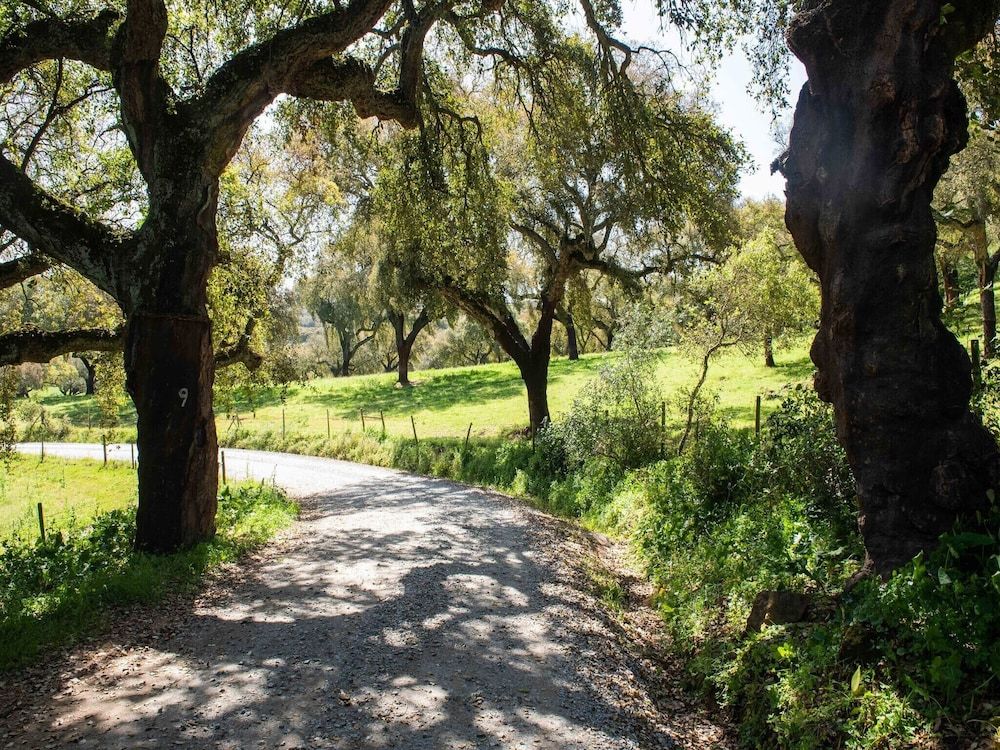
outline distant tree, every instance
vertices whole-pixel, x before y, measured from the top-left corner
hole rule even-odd
[[[995,241],[991,242],[989,235],[1000,218],[1000,141],[996,133],[972,123],[968,146],[952,159],[948,169],[935,190],[934,213],[944,244],[953,248],[968,247],[978,272],[984,355],[988,357],[995,356],[997,349],[997,317],[994,287],[1000,258],[1000,248]],[[939,258],[949,258],[949,254],[939,252]],[[946,290],[948,280],[946,267]]]

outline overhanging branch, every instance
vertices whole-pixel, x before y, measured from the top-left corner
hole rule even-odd
[[[114,330],[102,329],[78,329],[53,332],[30,328],[0,335],[0,366],[16,365],[27,362],[46,363],[57,357],[79,351],[100,351],[105,352],[120,351],[124,345],[124,326]]]
[[[119,12],[106,8],[93,18],[62,19],[58,18],[49,18],[33,21],[11,32],[0,41],[0,83],[7,83],[19,72],[45,60],[62,58],[80,61],[102,71],[110,70],[111,31],[120,19]]]
[[[39,274],[43,273],[51,267],[51,262],[38,255],[29,255],[0,264],[0,290],[6,289]]]

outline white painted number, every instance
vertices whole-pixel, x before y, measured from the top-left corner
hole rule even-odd
[[[178,395],[181,400],[181,404],[182,408],[186,406],[186,403],[188,399],[189,393],[188,388],[182,388],[178,391]]]

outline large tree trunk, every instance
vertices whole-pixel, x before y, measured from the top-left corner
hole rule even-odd
[[[940,266],[942,284],[945,296],[944,305],[949,309],[954,307],[958,302],[960,292],[959,285],[959,276],[957,267],[942,260]]]
[[[530,359],[525,365],[520,366],[521,375],[526,387],[529,411],[530,429],[533,435],[550,420],[550,416],[547,397],[547,376],[549,357],[539,357]]]
[[[84,381],[85,383],[85,395],[94,395],[96,391],[96,368],[95,364],[85,357],[77,355],[77,357],[83,366],[85,373]]]
[[[765,366],[768,368],[776,368],[776,363],[774,358],[773,343],[773,337],[767,334],[764,339],[764,350]]]
[[[136,407],[139,462],[136,546],[143,551],[163,553],[209,539],[214,535],[218,485],[217,470],[217,441],[212,402],[214,370],[210,323],[207,317],[137,312],[129,317],[125,358],[128,388]]]
[[[997,323],[994,285],[997,269],[997,258],[990,256],[985,221],[978,221],[968,230],[972,240],[975,260],[977,265],[983,335],[983,353],[985,357],[992,358],[996,352]]]
[[[430,322],[429,313],[423,308],[414,320],[412,330],[407,334],[405,329],[406,319],[405,313],[389,309],[387,313],[387,317],[393,327],[395,336],[395,344],[398,358],[397,367],[397,383],[402,386],[411,386],[408,376],[409,366],[413,346],[418,335]]]
[[[397,366],[397,383],[402,386],[410,386],[411,384],[408,377],[409,365],[412,349],[412,344],[405,341],[397,345],[397,355],[398,359]]]
[[[567,337],[568,359],[572,361],[579,359],[579,351],[577,337],[577,332],[572,313],[567,312],[565,317],[564,324],[566,331]]]
[[[786,222],[804,259],[822,280],[821,326],[812,349],[818,394],[834,405],[838,432],[858,483],[861,529],[872,566],[883,575],[934,545],[958,518],[970,519],[987,504],[987,490],[996,486],[1000,473],[997,445],[968,406],[971,390],[970,363],[965,351],[940,321],[941,304],[934,265],[935,227],[930,208],[931,195],[951,156],[965,146],[967,135],[965,103],[951,75],[955,56],[985,34],[995,20],[1000,2],[964,3],[941,25],[943,3],[938,0],[808,0],[788,30],[790,46],[805,65],[810,79],[799,97],[788,153],[780,166],[788,180]]]

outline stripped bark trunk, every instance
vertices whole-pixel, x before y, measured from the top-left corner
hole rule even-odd
[[[764,350],[765,366],[768,368],[776,368],[776,363],[774,358],[773,343],[773,336],[767,335],[764,340]]]
[[[939,536],[959,519],[972,520],[987,504],[987,491],[997,486],[1000,470],[997,445],[969,407],[971,384],[969,356],[942,323],[934,259],[936,235],[930,200],[951,155],[962,149],[967,141],[966,103],[952,77],[955,56],[975,43],[995,22],[1000,2],[964,3],[941,24],[944,3],[937,0],[807,0],[789,29],[789,45],[805,65],[809,79],[798,100],[789,150],[779,164],[788,181],[786,222],[804,259],[820,277],[822,288],[821,325],[812,349],[818,395],[834,405],[838,432],[858,485],[861,527],[871,567],[883,575],[938,543]]]

